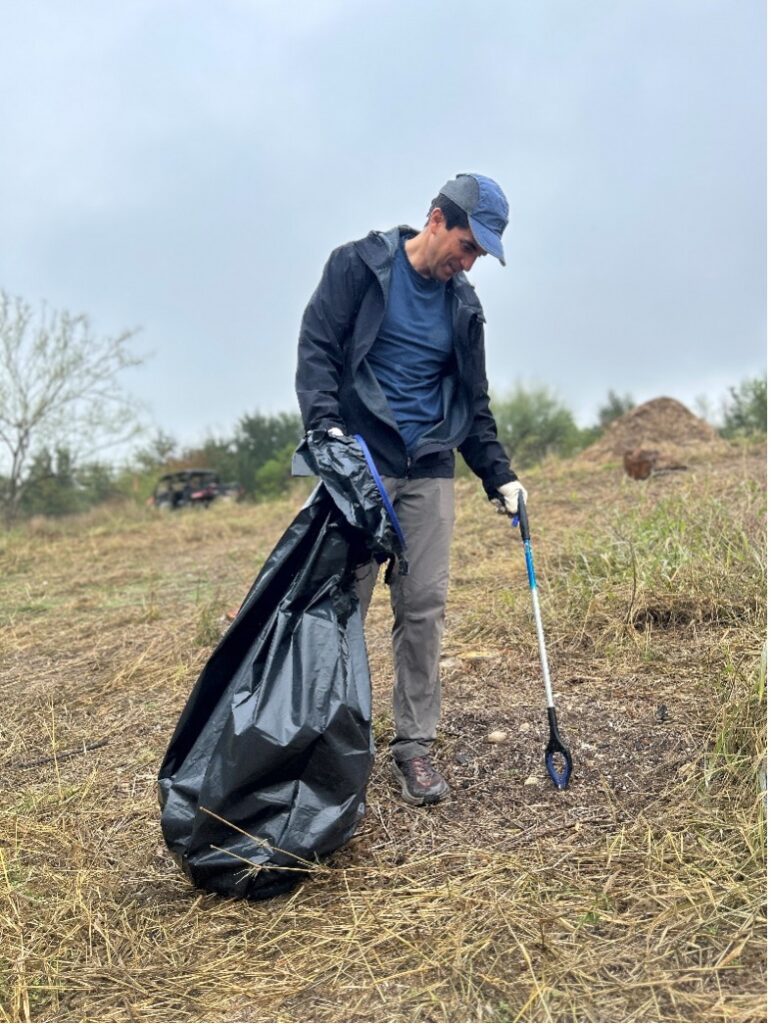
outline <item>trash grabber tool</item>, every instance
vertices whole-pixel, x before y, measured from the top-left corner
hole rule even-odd
[[[537,584],[532,555],[529,526],[525,503],[521,494],[518,498],[518,512],[512,521],[513,527],[519,525],[525,553],[525,557],[537,634],[540,659],[546,694],[548,720],[550,733],[548,743],[545,749],[545,762],[548,774],[557,788],[562,790],[567,788],[572,770],[572,758],[569,750],[562,742],[558,728],[550,674],[542,626]],[[555,763],[555,754],[562,758],[562,768]]]

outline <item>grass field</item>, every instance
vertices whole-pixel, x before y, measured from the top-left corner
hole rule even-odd
[[[451,801],[419,811],[397,802],[387,769],[391,714],[387,589],[379,586],[368,624],[377,752],[366,817],[354,840],[287,896],[265,903],[232,902],[192,890],[166,852],[159,830],[154,778],[181,708],[223,625],[223,612],[238,603],[302,499],[161,516],[144,509],[102,509],[80,519],[32,522],[0,537],[2,799],[0,809],[0,1019],[10,1021],[758,1021],[766,1017],[766,661],[766,452],[740,449],[637,484],[616,466],[586,467],[555,462],[526,475],[534,553],[561,730],[574,755],[574,778],[566,793],[555,790],[542,768],[546,729],[543,691],[520,536],[491,511],[478,485],[461,479],[443,668],[444,712],[436,758],[453,785]],[[492,728],[507,732],[504,744],[485,743]]]

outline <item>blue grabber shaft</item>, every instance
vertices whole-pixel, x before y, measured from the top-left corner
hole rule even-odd
[[[567,788],[572,770],[572,760],[570,752],[561,739],[557,724],[557,720],[553,697],[552,685],[542,625],[537,583],[532,554],[528,519],[524,500],[521,494],[518,501],[518,513],[512,520],[513,527],[519,525],[523,542],[538,643],[539,654],[545,689],[550,736],[545,752],[545,762],[548,773],[556,787],[561,790]],[[555,754],[560,754],[563,762],[562,769],[555,765]]]

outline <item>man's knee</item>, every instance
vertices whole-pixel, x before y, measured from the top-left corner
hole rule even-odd
[[[448,594],[448,576],[446,574],[430,580],[415,580],[409,581],[408,577],[403,578],[397,589],[392,589],[394,610],[404,618],[411,620],[442,618],[444,612]]]

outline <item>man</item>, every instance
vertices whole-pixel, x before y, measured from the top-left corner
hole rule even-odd
[[[479,257],[489,253],[505,265],[501,237],[508,221],[508,205],[502,189],[491,179],[479,174],[460,174],[441,187],[422,231],[403,226],[341,246],[332,253],[302,319],[296,388],[305,429],[326,429],[333,437],[359,433],[366,440],[406,537],[409,574],[392,578],[395,736],[391,744],[394,771],[404,799],[412,805],[435,803],[449,794],[448,783],[431,763],[430,752],[440,716],[439,660],[449,573],[450,547],[454,514],[454,449],[458,449],[501,511],[516,514],[519,494],[526,496],[497,437],[488,397],[484,355],[482,307],[465,275]],[[356,588],[365,615],[378,571],[375,565],[363,570]]]

